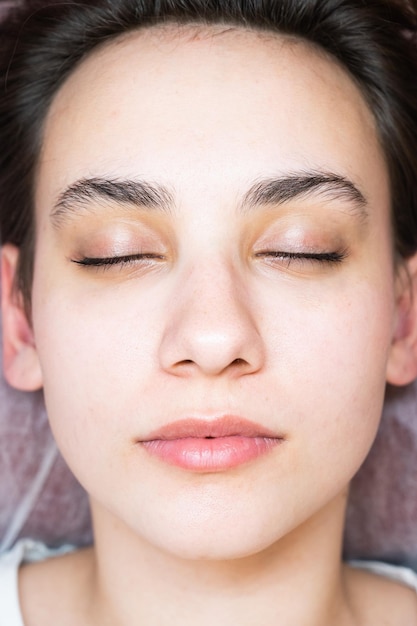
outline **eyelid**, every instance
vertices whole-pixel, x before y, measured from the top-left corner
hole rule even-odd
[[[153,253],[164,255],[172,246],[173,240],[171,234],[165,228],[159,228],[157,224],[148,222],[138,218],[134,219],[118,215],[108,216],[100,220],[97,215],[87,215],[85,219],[81,220],[76,229],[66,232],[70,258],[80,260],[85,258],[98,259],[132,256],[139,253]]]

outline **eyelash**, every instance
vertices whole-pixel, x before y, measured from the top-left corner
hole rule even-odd
[[[333,265],[340,264],[347,256],[346,251],[325,252],[321,253],[309,252],[296,252],[274,251],[264,251],[256,253],[256,258],[264,258],[272,260],[277,259],[277,260],[286,261],[288,268],[293,261],[318,263],[325,265]]]
[[[137,254],[109,257],[84,257],[81,259],[72,259],[72,262],[85,267],[93,267],[105,269],[115,265],[122,266],[133,264],[138,261],[155,260],[162,260],[164,256],[150,253],[146,253],[142,254]]]

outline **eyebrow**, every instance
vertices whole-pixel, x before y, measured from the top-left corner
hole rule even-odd
[[[251,210],[260,205],[266,205],[283,204],[295,199],[315,195],[330,201],[340,201],[351,205],[350,211],[354,214],[365,220],[368,216],[366,208],[367,201],[364,195],[352,181],[345,177],[334,173],[313,171],[311,172],[291,173],[281,177],[261,180],[253,185],[243,198],[242,211]]]
[[[88,209],[92,204],[108,202],[144,208],[158,210],[169,213],[174,203],[174,198],[167,188],[161,185],[143,181],[124,179],[84,178],[73,183],[61,193],[51,212],[51,219],[56,226],[60,226],[66,218],[78,214],[80,209]]]
[[[368,217],[366,209],[367,203],[366,198],[354,183],[346,177],[333,173],[317,171],[289,173],[278,177],[261,179],[255,182],[244,195],[239,209],[245,213],[260,206],[277,205],[283,204],[295,199],[315,195],[331,201],[341,201],[349,205],[349,211],[364,220]],[[55,226],[59,227],[65,219],[78,214],[80,210],[88,210],[92,204],[108,202],[171,213],[175,203],[174,196],[165,186],[141,180],[121,179],[111,179],[94,177],[81,179],[72,184],[61,193],[51,212],[51,219]]]

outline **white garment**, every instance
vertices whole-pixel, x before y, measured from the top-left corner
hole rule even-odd
[[[44,545],[29,539],[25,539],[18,542],[13,549],[0,555],[0,626],[24,626],[23,618],[21,614],[18,592],[18,570],[21,563],[41,561],[53,556],[66,553],[74,549],[70,546],[64,546],[58,549],[49,549]]]
[[[49,549],[40,543],[27,539],[19,541],[11,551],[5,553],[0,556],[0,626],[24,626],[19,604],[18,591],[18,570],[21,563],[39,561],[74,550],[71,546],[65,546],[56,550]],[[417,591],[417,574],[409,569],[378,562],[354,561],[350,565],[358,568],[365,569],[374,573],[399,582]]]

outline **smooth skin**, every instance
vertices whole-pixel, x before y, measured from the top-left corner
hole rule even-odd
[[[4,362],[8,382],[23,390],[43,387],[52,429],[67,462],[91,496],[96,548],[22,569],[19,581],[26,626],[48,623],[164,626],[168,624],[324,626],[417,624],[416,593],[397,584],[341,566],[340,555],[348,484],[369,451],[378,427],[386,381],[403,385],[416,377],[416,316],[404,267],[394,267],[388,176],[373,117],[356,85],[335,62],[307,44],[281,37],[236,29],[166,27],[130,34],[96,51],[76,69],[57,94],[47,119],[36,189],[36,246],[31,325],[26,319],[21,299],[11,291],[18,253],[10,244],[3,247]],[[256,460],[225,471],[195,472],[173,467],[150,455],[140,443],[152,431],[174,421],[191,417],[209,421],[227,415],[245,417],[277,433],[283,442]],[[133,182],[152,185],[153,202],[79,197],[85,181]],[[282,180],[309,179],[311,191],[282,200]],[[416,263],[412,258],[407,266],[413,280]],[[316,175],[328,179],[320,185],[310,183]]]

